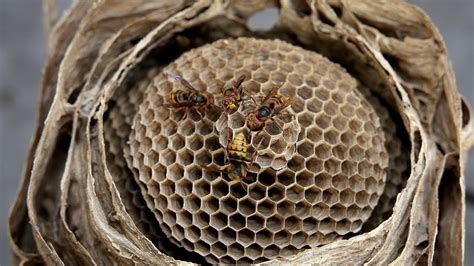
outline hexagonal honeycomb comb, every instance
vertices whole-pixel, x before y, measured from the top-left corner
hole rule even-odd
[[[289,112],[291,117],[284,121],[283,130],[277,127],[274,122],[269,122],[259,136],[263,136],[256,161],[249,174],[253,180],[241,183],[229,182],[226,175],[205,168],[214,165],[225,165],[225,149],[219,141],[223,134],[214,126],[223,110],[218,106],[209,107],[202,118],[193,108],[180,110],[170,109],[162,106],[170,92],[179,88],[180,84],[171,80],[162,72],[156,76],[146,89],[143,100],[134,119],[129,141],[130,145],[129,162],[134,168],[144,196],[160,224],[160,228],[173,243],[204,256],[211,263],[257,262],[294,254],[303,249],[324,244],[352,232],[358,232],[371,214],[384,190],[388,156],[385,146],[385,139],[380,120],[372,106],[358,89],[358,83],[338,65],[317,54],[280,41],[272,41],[241,38],[234,40],[221,40],[185,53],[164,69],[181,75],[199,90],[211,93],[217,105],[222,99],[221,87],[245,73],[247,78],[242,85],[259,100],[275,85],[281,86],[279,93],[287,97],[294,96]],[[251,107],[245,105],[229,118],[228,124],[234,133],[245,130],[245,115]],[[292,136],[288,130],[296,122],[299,134]],[[254,145],[261,140],[253,133],[251,141]]]

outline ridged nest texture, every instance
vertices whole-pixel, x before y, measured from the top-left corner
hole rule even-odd
[[[222,40],[187,52],[160,72],[148,86],[133,122],[130,138],[129,162],[138,173],[137,178],[148,205],[159,221],[161,230],[176,244],[203,256],[210,262],[228,262],[261,261],[296,254],[299,250],[324,244],[352,232],[358,232],[371,214],[384,190],[388,157],[384,135],[379,118],[371,105],[358,90],[356,81],[338,65],[315,53],[280,41],[241,38],[233,40]],[[270,122],[259,135],[264,138],[257,150],[257,159],[251,171],[252,180],[243,185],[229,181],[225,174],[207,170],[210,165],[225,165],[225,148],[219,141],[223,133],[215,128],[215,124],[221,114],[222,87],[243,74],[247,77],[242,86],[258,99],[263,98],[273,85],[281,86],[279,93],[286,97],[294,97],[288,113],[295,119],[286,120],[282,130]],[[200,91],[208,91],[214,98],[214,105],[207,109],[203,118],[194,109],[178,110],[164,107],[169,93],[183,87],[165,75],[165,71],[171,71],[182,76]],[[246,130],[245,117],[249,107],[244,104],[229,120],[228,125],[234,133]],[[299,134],[294,137],[285,133],[289,123],[297,121]],[[251,141],[256,147],[256,134],[252,134]]]

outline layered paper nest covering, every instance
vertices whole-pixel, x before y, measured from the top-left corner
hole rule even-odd
[[[426,264],[435,263],[461,265],[463,260],[463,166],[467,150],[474,141],[468,108],[457,93],[443,40],[426,15],[413,5],[399,1],[101,1],[77,1],[61,19],[55,20],[52,1],[45,1],[49,28],[50,54],[45,68],[38,111],[38,126],[26,165],[24,178],[10,217],[10,231],[14,262],[60,264],[126,264],[243,263]],[[245,178],[231,181],[227,173],[216,170],[237,162],[228,159],[227,145],[239,133],[243,133],[256,157]],[[291,99],[291,104],[257,132],[250,132],[246,119],[275,85],[282,99]],[[207,108],[169,108],[169,95],[184,88],[172,75],[180,75],[213,102]],[[246,23],[249,17],[268,6],[279,8],[278,22],[269,30],[251,30]],[[223,89],[233,86],[242,75],[244,92],[238,111],[228,115],[222,110]]]

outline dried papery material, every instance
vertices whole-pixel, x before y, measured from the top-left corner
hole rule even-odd
[[[468,106],[460,99],[442,39],[425,14],[412,5],[402,1],[118,1],[77,1],[62,19],[48,18],[50,53],[45,69],[38,112],[38,127],[25,168],[24,179],[10,217],[10,234],[15,263],[80,264],[166,264],[203,263],[428,264],[432,263],[461,265],[463,256],[463,164],[474,137]],[[227,143],[240,133],[248,140],[248,155],[257,154],[245,178],[235,181],[218,169],[238,163],[228,157]],[[260,132],[249,131],[246,117],[262,103],[274,85],[279,99],[291,99],[291,104],[267,123]],[[177,74],[214,101],[205,108],[170,108],[170,94],[184,87],[173,78]],[[245,25],[246,18],[270,4],[279,8],[279,21],[270,31],[253,31]],[[235,83],[243,75],[244,94],[238,110],[228,115],[222,112],[222,89]],[[54,1],[44,1],[47,14],[54,15]]]

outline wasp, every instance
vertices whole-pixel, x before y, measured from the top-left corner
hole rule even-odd
[[[239,108],[245,94],[244,89],[241,85],[246,78],[245,74],[239,76],[232,86],[227,87],[223,86],[221,90],[223,97],[221,104],[223,109],[223,111],[219,118],[216,122],[216,127],[217,131],[222,132],[228,128],[228,120],[230,115],[236,112]],[[220,134],[220,142],[222,146],[228,140],[221,137],[228,138],[224,134]]]
[[[249,170],[252,166],[257,156],[257,149],[251,147],[249,143],[249,139],[250,135],[243,132],[238,132],[232,139],[228,144],[226,148],[226,163],[224,166],[220,166],[206,167],[212,170],[216,170],[220,172],[226,173],[228,177],[231,181],[240,182],[244,179],[248,180],[252,179],[247,174]],[[230,131],[228,131],[228,135],[231,135]],[[253,152],[249,151],[253,148]]]
[[[227,88],[222,91],[223,95],[222,105],[226,114],[231,114],[237,111],[239,107],[241,101],[242,101],[244,93],[243,87],[241,85],[245,79],[246,77],[243,73],[237,80],[234,84],[234,85]]]
[[[273,120],[275,115],[280,113],[292,103],[292,97],[287,98],[277,93],[280,87],[274,86],[272,88],[264,98],[259,105],[256,101],[251,95],[251,98],[256,105],[255,109],[249,112],[246,117],[246,123],[248,128],[252,131],[258,131],[262,130],[268,120]]]
[[[181,76],[170,71],[167,71],[168,76],[180,82],[185,89],[180,89],[172,91],[168,95],[168,104],[163,104],[164,107],[171,108],[189,108],[194,107],[199,114],[203,117],[202,109],[209,107],[213,102],[213,97],[208,93],[199,91],[195,88],[186,80]]]

